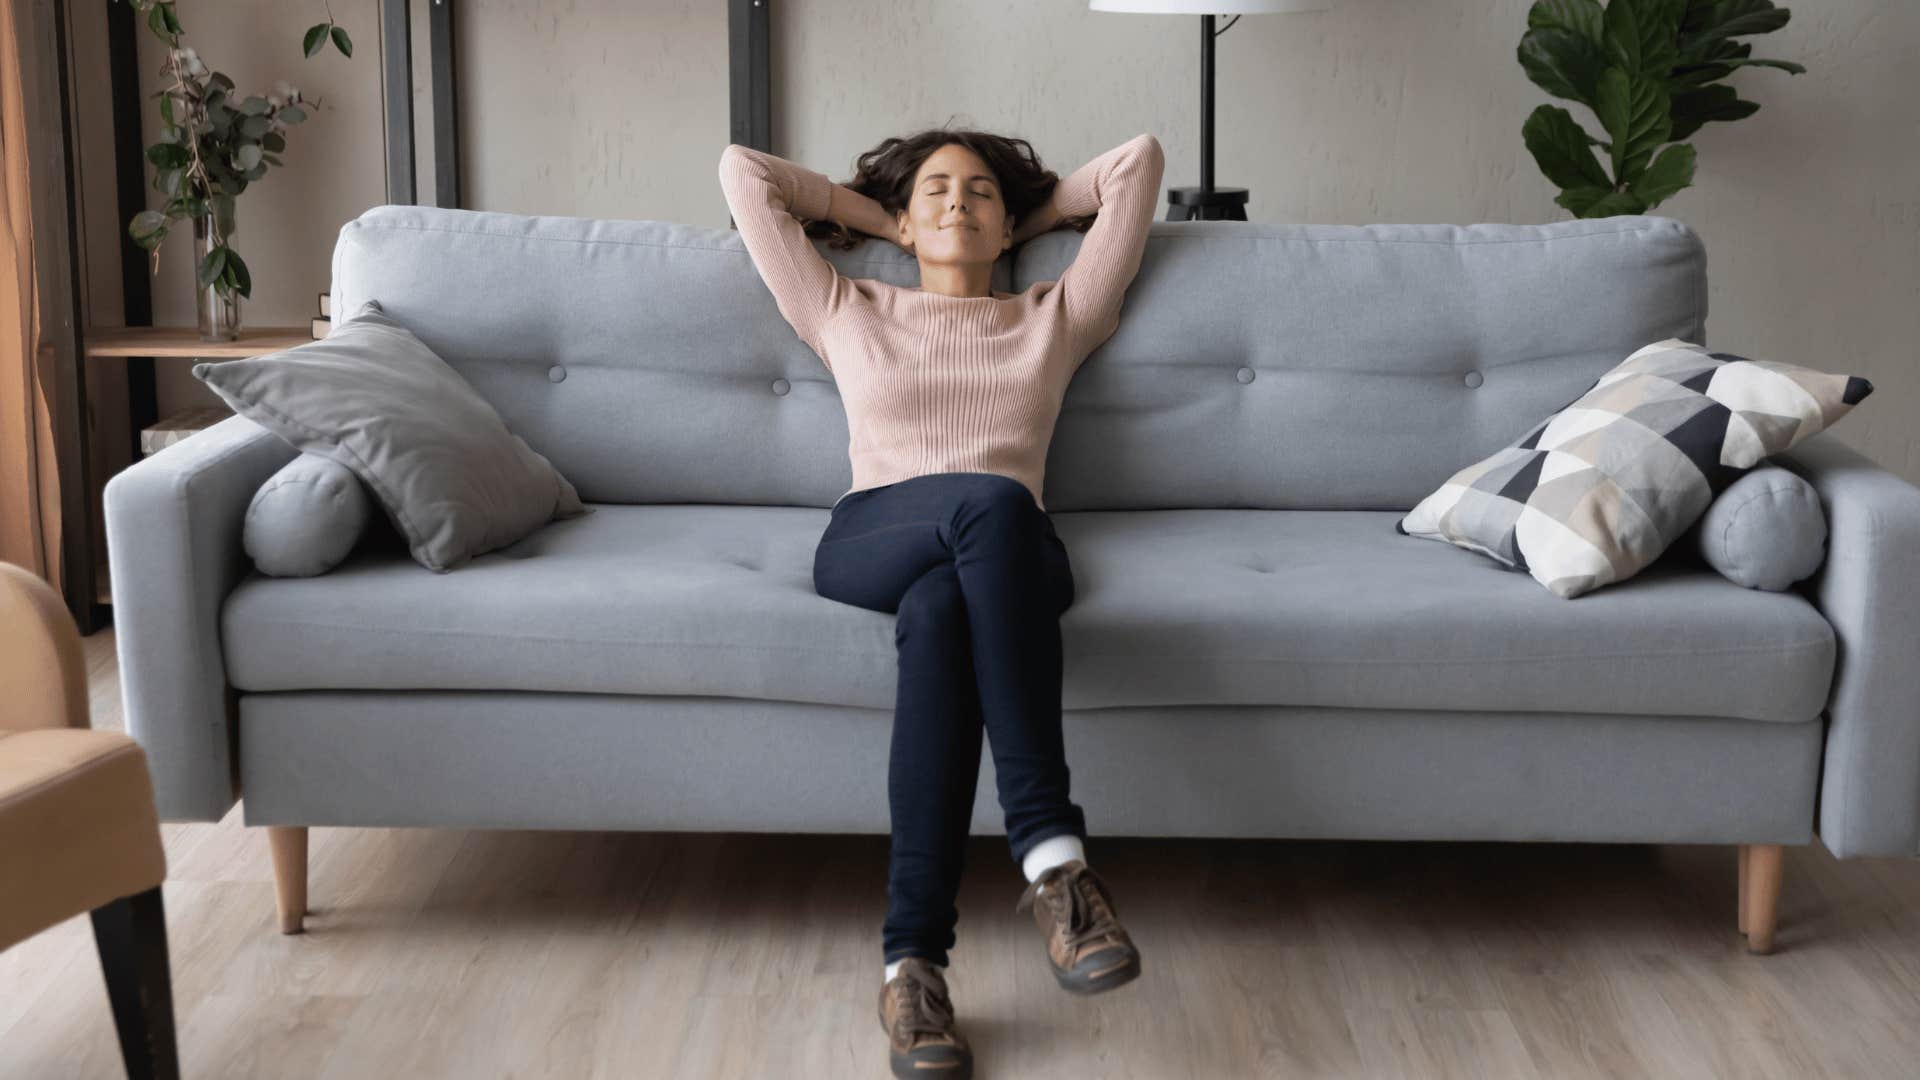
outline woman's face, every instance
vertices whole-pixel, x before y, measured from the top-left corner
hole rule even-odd
[[[960,143],[949,143],[934,151],[917,170],[907,209],[897,214],[899,246],[914,252],[921,263],[976,264],[993,262],[1011,245],[1014,222],[1007,214],[998,180],[980,157]]]

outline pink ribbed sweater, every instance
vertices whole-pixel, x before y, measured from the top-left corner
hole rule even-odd
[[[848,419],[853,492],[935,472],[974,471],[1006,475],[1026,485],[1041,508],[1046,455],[1067,385],[1079,364],[1117,329],[1124,292],[1136,274],[1158,200],[1165,159],[1154,135],[1141,134],[1101,154],[1060,180],[1049,198],[1063,218],[1099,213],[1060,280],[1037,282],[1020,294],[996,291],[989,297],[956,297],[840,274],[803,232],[802,220],[826,220],[836,184],[823,173],[745,146],[730,143],[721,156],[719,175],[730,209],[750,256],[784,317],[834,376]]]

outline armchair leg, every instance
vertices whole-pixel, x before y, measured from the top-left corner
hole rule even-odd
[[[1755,954],[1766,954],[1772,952],[1783,867],[1783,846],[1776,844],[1739,845],[1739,930],[1748,937],[1748,951]]]
[[[268,826],[267,830],[275,879],[277,911],[282,934],[295,934],[303,931],[303,919],[307,909],[308,826]]]
[[[164,912],[160,885],[91,910],[91,919],[127,1076],[132,1080],[177,1080],[179,1074]]]

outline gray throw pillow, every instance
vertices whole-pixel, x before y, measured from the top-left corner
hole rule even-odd
[[[1750,588],[1781,592],[1817,571],[1826,554],[1827,522],[1817,491],[1809,481],[1782,466],[1769,464],[1758,467],[1741,476],[1716,497],[1698,523],[1693,540],[1701,557],[1731,581]]]
[[[489,402],[407,328],[369,301],[321,339],[255,358],[194,364],[192,372],[238,412],[276,433],[296,449],[332,460],[351,469],[380,503],[416,561],[436,572],[448,572],[475,556],[514,543],[554,520],[588,513],[573,485],[544,457],[511,432]]]
[[[1868,379],[1781,362],[1749,359],[1671,337],[1646,345],[1606,372],[1583,394],[1537,424],[1511,444],[1456,472],[1393,525],[1403,535],[1443,541],[1484,555],[1510,569],[1524,571],[1556,595],[1569,599],[1634,576],[1678,540],[1740,475],[1841,420],[1874,390]]]
[[[347,557],[365,533],[375,511],[373,501],[356,475],[347,467],[320,455],[301,452],[263,484],[251,501],[243,522],[243,549],[262,573],[279,577],[303,577],[326,573]]]

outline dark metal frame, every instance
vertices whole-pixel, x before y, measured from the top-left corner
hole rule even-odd
[[[60,590],[81,634],[90,634],[101,625],[103,606],[97,600],[94,533],[96,520],[88,480],[92,455],[87,420],[89,412],[84,355],[78,193],[75,181],[69,33],[66,0],[55,0],[24,23],[38,34],[45,19],[52,20],[55,86],[47,86],[42,67],[36,67],[37,85],[24,88],[30,96],[48,89],[57,100],[57,124],[48,123],[44,111],[28,109],[28,154],[43,163],[36,172],[57,174],[64,205],[49,208],[41,198],[32,199],[34,241],[49,251],[64,250],[67,256],[65,281],[43,273],[43,263],[31,268],[43,297],[50,303],[41,327],[55,358],[53,394],[58,406],[52,419],[60,470],[61,556]],[[22,47],[39,47],[39,37]]]
[[[385,128],[387,186],[386,198],[389,203],[411,204],[418,202],[412,85],[411,0],[380,0],[384,85],[383,121]],[[435,206],[460,208],[458,116],[458,84],[454,44],[454,0],[429,0],[429,65],[433,101],[432,127],[435,156]]]
[[[386,197],[389,203],[415,203],[416,197],[410,12],[408,0],[381,0],[380,11],[384,98],[383,118],[386,149]]]
[[[770,0],[728,0],[730,142],[771,153],[770,41]]]
[[[730,142],[771,151],[770,0],[728,0]],[[384,107],[388,202],[409,204],[418,202],[412,78],[410,0],[379,0],[383,39]],[[429,58],[432,95],[436,206],[461,207],[458,137],[459,83],[454,44],[456,0],[430,0]]]

